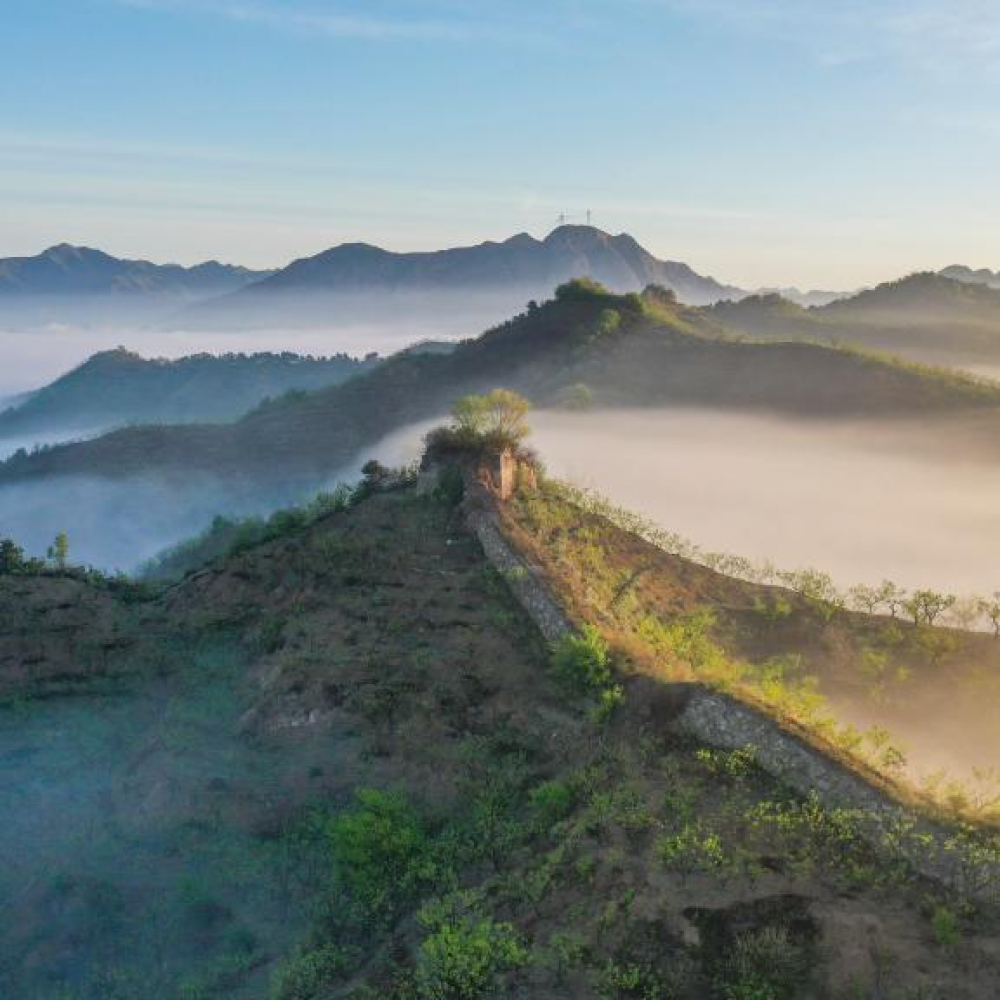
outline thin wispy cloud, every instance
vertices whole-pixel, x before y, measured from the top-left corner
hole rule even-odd
[[[647,9],[657,9],[750,32],[760,32],[796,41],[813,50],[825,65],[836,66],[893,55],[929,70],[997,70],[996,58],[1000,52],[1000,5],[994,0],[843,0],[834,4],[824,0],[632,0]]]
[[[454,8],[448,9],[447,16],[423,17],[371,14],[370,7],[360,8],[344,4],[322,10],[312,7],[294,7],[273,3],[238,0],[114,0],[119,5],[141,10],[154,10],[199,13],[245,24],[255,24],[308,36],[372,42],[402,40],[448,42],[459,42],[497,38],[503,33],[497,23],[464,14]]]

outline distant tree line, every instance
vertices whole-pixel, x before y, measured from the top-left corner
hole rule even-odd
[[[638,536],[669,554],[690,560],[722,574],[758,585],[783,586],[827,611],[846,610],[873,615],[881,614],[909,621],[916,627],[952,627],[957,629],[989,631],[1000,640],[1000,590],[988,596],[961,597],[927,588],[909,591],[889,581],[873,586],[861,584],[842,591],[828,574],[814,569],[782,571],[768,561],[758,561],[726,553],[708,552],[679,534],[666,530],[635,513],[617,506],[595,491],[553,481],[550,485],[564,501],[607,520],[621,529]]]

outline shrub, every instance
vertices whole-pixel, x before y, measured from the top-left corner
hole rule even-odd
[[[678,871],[684,875],[696,872],[716,871],[725,867],[727,859],[721,839],[716,833],[705,829],[697,822],[685,824],[677,833],[664,835],[657,843],[657,852],[659,859],[666,867]]]
[[[576,803],[576,793],[572,786],[566,781],[553,780],[546,782],[532,790],[530,797],[531,805],[542,828],[548,830],[571,813]]]
[[[597,981],[598,996],[603,1000],[660,1000],[664,1000],[671,995],[669,986],[658,972],[646,965],[636,962],[609,962],[601,971]]]
[[[786,928],[775,926],[739,935],[731,952],[724,961],[715,978],[716,991],[721,1000],[795,1000],[802,995],[802,988],[808,982],[810,967],[808,950],[792,940]]]
[[[391,922],[418,898],[421,889],[429,885],[438,873],[431,840],[424,823],[402,794],[363,789],[357,793],[355,807],[330,821],[328,835],[333,851],[339,881],[368,918],[380,922]]]
[[[696,756],[699,763],[714,777],[725,778],[737,782],[745,781],[753,772],[757,763],[757,752],[755,747],[750,744],[743,748],[730,751],[703,748],[697,751]]]
[[[566,636],[554,645],[552,653],[552,667],[559,681],[568,688],[580,694],[597,694],[611,685],[612,676],[608,645],[595,627],[588,624],[579,633]]]
[[[950,950],[956,947],[961,939],[961,933],[958,918],[952,909],[942,906],[937,906],[932,915],[931,923],[936,942],[943,948]]]
[[[499,987],[502,974],[527,964],[528,954],[512,925],[498,922],[477,912],[474,898],[467,893],[450,901],[436,902],[424,908],[420,915],[420,921],[430,932],[420,946],[417,964],[417,983],[419,996],[425,1000],[477,1000],[494,995]]]
[[[0,540],[0,575],[32,575],[41,573],[45,567],[44,563],[40,560],[26,557],[24,550],[13,541],[5,538]]]
[[[271,989],[272,1000],[311,1000],[321,995],[321,991],[350,970],[354,957],[350,952],[336,945],[328,944],[314,950],[303,950],[296,953],[279,968],[273,979]]]

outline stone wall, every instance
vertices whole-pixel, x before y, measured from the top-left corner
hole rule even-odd
[[[753,747],[757,763],[764,771],[805,797],[813,793],[827,809],[846,809],[860,817],[861,832],[876,849],[896,857],[902,855],[918,873],[965,893],[983,898],[996,896],[1000,887],[1000,871],[987,861],[978,862],[963,849],[951,830],[926,820],[894,799],[888,790],[880,787],[876,774],[869,781],[860,773],[753,706],[702,685],[691,684],[675,724],[700,741],[725,751]]]
[[[873,774],[868,781],[863,773],[842,763],[806,738],[750,704],[698,684],[660,685],[677,708],[671,711],[672,723],[699,741],[722,750],[754,749],[759,767],[803,796],[814,794],[825,807],[848,809],[862,817],[861,831],[875,847],[897,857],[902,855],[919,874],[974,897],[996,899],[1000,893],[1000,872],[992,862],[975,859],[954,842],[954,832],[924,819],[895,800]],[[572,632],[574,627],[547,581],[543,570],[523,557],[503,531],[493,495],[473,475],[466,475],[465,519],[471,531],[478,537],[487,558],[506,580],[511,591],[547,641],[552,643]]]
[[[488,490],[475,477],[466,475],[465,522],[481,543],[486,557],[504,578],[513,594],[547,641],[553,643],[573,632],[572,625],[547,583],[543,570],[523,557],[508,539],[502,530],[493,506],[494,501]]]

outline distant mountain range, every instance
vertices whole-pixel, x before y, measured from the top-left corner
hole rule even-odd
[[[20,296],[107,295],[142,296],[160,296],[191,300],[228,293],[271,274],[212,261],[191,267],[169,264],[161,265],[142,260],[131,260],[116,258],[99,250],[62,244],[48,249],[37,256],[0,259],[0,297]]]
[[[629,235],[612,235],[590,226],[559,226],[541,241],[523,232],[505,241],[430,252],[396,253],[364,243],[343,244],[311,257],[297,260],[274,275],[184,312],[175,321],[189,328],[226,326],[327,325],[335,319],[389,321],[404,316],[428,316],[440,324],[457,315],[464,317],[468,335],[504,318],[533,298],[547,299],[558,285],[578,277],[590,277],[617,293],[638,292],[653,283],[671,290],[686,304],[701,305],[746,295],[743,290],[697,273],[685,263],[658,260]]]
[[[668,289],[689,306],[717,306],[717,318],[738,329],[764,336],[835,336],[890,349],[932,350],[955,347],[992,356],[1000,347],[993,335],[1000,273],[956,265],[856,294],[783,288],[752,293],[698,273],[685,263],[658,259],[627,234],[613,235],[590,226],[565,225],[539,240],[524,232],[504,241],[428,252],[396,253],[365,243],[342,244],[274,271],[254,271],[213,261],[193,267],[120,259],[96,250],[60,244],[35,257],[0,259],[0,325],[105,322],[156,324],[165,328],[214,329],[329,327],[352,324],[404,326],[430,337],[467,337],[506,318],[531,299],[547,299],[558,285],[578,277],[590,277],[616,293],[638,292],[653,284]]]
[[[78,367],[40,390],[12,402],[0,415],[0,440],[72,432],[88,433],[135,423],[164,424],[234,420],[269,398],[279,399],[292,391],[313,390],[338,384],[379,364],[375,357],[361,361],[342,355],[329,358],[311,358],[289,353],[244,355],[197,355],[176,360],[146,359],[122,348],[96,354]]]
[[[1000,363],[1000,291],[985,284],[960,281],[940,273],[927,272],[887,283],[819,307],[805,308],[777,294],[750,296],[735,302],[718,303],[708,311],[719,322],[736,332],[767,339],[805,338],[847,342],[864,347],[897,353],[911,358],[951,364],[974,363]]]
[[[212,261],[191,267],[117,258],[99,250],[63,244],[48,249],[36,256],[0,259],[0,325],[30,326],[55,323],[85,324],[105,320],[119,320],[125,323],[146,321],[167,315],[193,302],[232,292],[271,274]]]
[[[743,297],[747,292],[698,273],[685,263],[657,259],[629,235],[612,235],[588,226],[560,226],[541,241],[523,232],[505,241],[429,252],[396,253],[363,243],[343,244],[270,273],[211,262],[190,268],[117,258],[97,250],[66,245],[55,246],[36,256],[0,260],[0,323],[24,324],[150,321],[173,328],[199,328],[327,326],[360,321],[403,323],[422,317],[450,335],[470,335],[522,307],[530,298],[547,299],[559,284],[577,277],[591,277],[615,292],[638,292],[652,283],[668,288],[687,304],[702,305]]]
[[[425,253],[393,253],[365,244],[346,244],[294,263],[248,290],[248,296],[316,290],[341,292],[454,290],[461,291],[511,286],[518,288],[535,287],[550,292],[558,285],[575,277],[591,277],[615,292],[638,292],[653,283],[668,287],[688,304],[701,304],[732,295],[743,295],[739,289],[698,274],[686,264],[658,260],[629,235],[611,235],[589,226],[560,226],[542,241],[523,233],[503,242]]]

